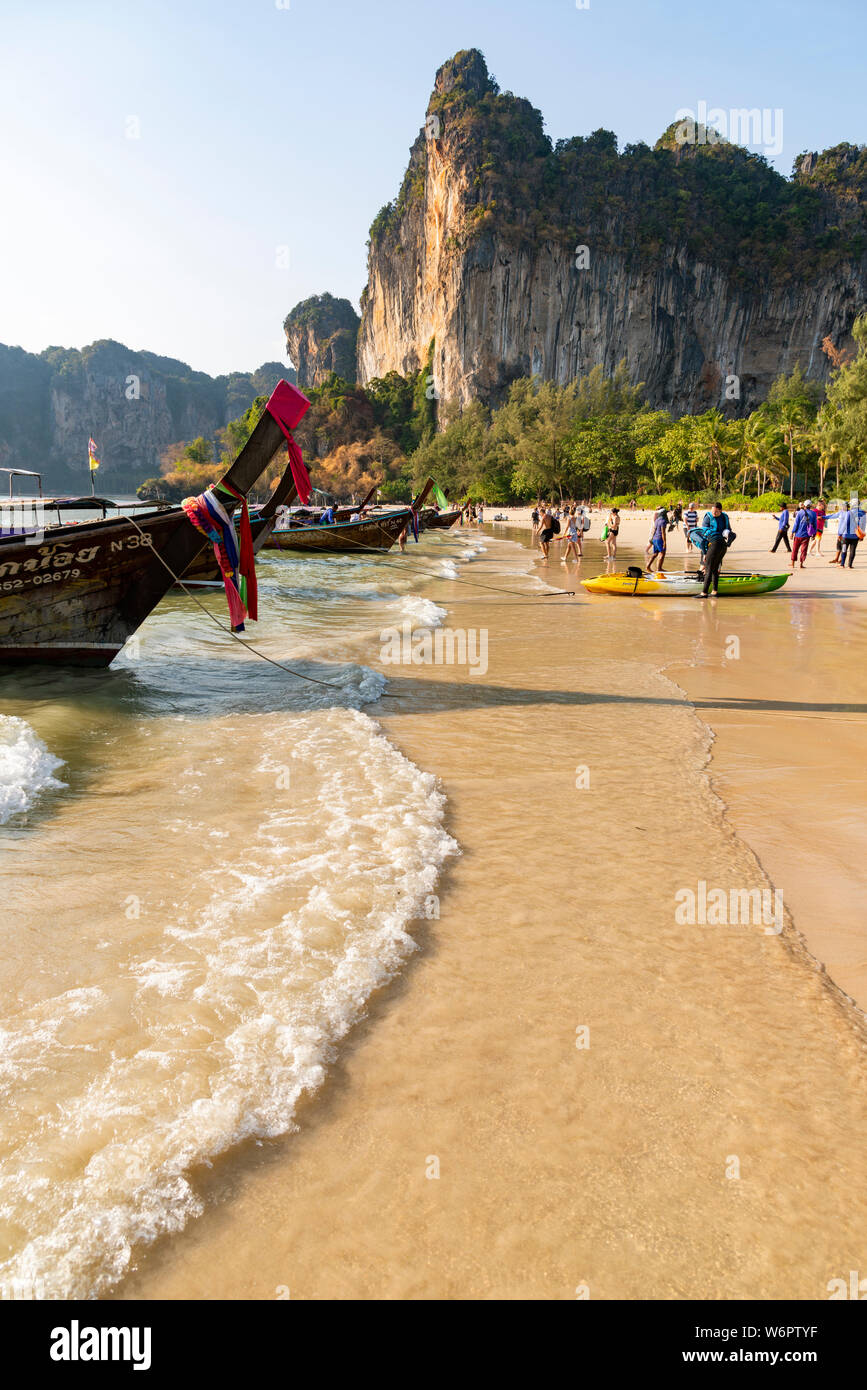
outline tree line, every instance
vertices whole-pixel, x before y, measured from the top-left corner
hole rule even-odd
[[[643,497],[648,501],[688,494],[703,502],[720,495],[729,505],[772,510],[785,497],[867,491],[867,313],[853,325],[854,351],[845,355],[824,341],[833,368],[827,389],[805,377],[800,367],[775,379],[766,401],[744,418],[732,418],[716,408],[677,418],[648,406],[641,385],[631,385],[625,361],[607,376],[599,366],[566,385],[524,377],[513,382],[500,406],[434,401],[429,366],[406,378],[394,372],[363,387],[334,376],[308,393],[312,406],[296,432],[315,485],[340,498],[357,497],[378,481],[383,501],[406,502],[425,477],[432,474],[450,498],[480,500],[496,505],[539,498],[585,498],[605,502]],[[265,395],[211,440],[197,439],[163,457],[162,477],[144,483],[140,494],[178,499],[218,478],[239,452],[264,409]],[[279,458],[264,479],[266,485],[283,470]]]

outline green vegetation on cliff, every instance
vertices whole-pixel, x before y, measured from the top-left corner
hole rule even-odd
[[[439,433],[435,429],[429,365],[407,379],[394,372],[364,388],[333,375],[309,393],[311,406],[296,432],[315,486],[340,498],[358,497],[376,482],[383,500],[406,501],[426,477],[432,474],[452,499],[468,496],[497,504],[540,497],[644,498],[650,505],[662,497],[689,494],[701,500],[723,495],[729,507],[775,508],[785,496],[867,490],[863,442],[867,435],[867,314],[855,323],[856,354],[849,358],[824,345],[835,367],[825,402],[819,385],[805,378],[800,368],[777,378],[765,402],[744,419],[726,417],[717,409],[677,418],[648,406],[641,386],[632,385],[624,362],[608,377],[598,366],[579,380],[563,386],[526,377],[513,382],[504,403],[492,411],[478,400],[464,407],[448,402],[439,407]],[[166,452],[162,478],[150,481],[142,494],[178,500],[215,480],[245,444],[268,399],[263,395],[218,435],[219,454],[207,438]],[[286,465],[282,452],[256,490],[261,497]]]
[[[673,124],[653,147],[636,142],[618,151],[616,134],[606,130],[553,143],[544,132],[542,114],[526,100],[499,90],[477,49],[459,53],[438,72],[425,130],[416,141],[398,198],[379,213],[369,232],[373,245],[395,244],[403,218],[424,198],[425,140],[434,137],[454,168],[465,171],[471,190],[462,234],[468,241],[490,232],[516,245],[554,239],[572,247],[581,244],[653,265],[671,252],[684,249],[694,258],[725,269],[735,282],[749,283],[764,274],[780,282],[811,275],[847,259],[859,259],[867,248],[863,213],[867,149],[843,144],[820,155],[801,156],[791,180],[783,177],[760,155],[723,140],[712,143],[677,143]]]

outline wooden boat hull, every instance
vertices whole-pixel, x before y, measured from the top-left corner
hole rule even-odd
[[[173,584],[173,574],[160,562],[160,555],[175,573],[187,566],[191,551],[197,553],[209,542],[194,529],[181,510],[139,522],[140,531],[129,522],[102,521],[44,532],[42,545],[12,545],[0,541],[0,663],[42,662],[107,667],[131,635]]]
[[[428,520],[422,524],[422,529],[450,529],[459,519],[461,515],[461,509],[434,513]]]
[[[273,530],[264,543],[264,548],[271,551],[318,553],[344,553],[386,552],[391,549],[411,518],[409,510],[376,518],[370,518],[357,522],[337,523],[329,526],[301,527],[288,530]]]
[[[182,508],[173,508],[136,519],[122,517],[45,529],[41,536],[0,538],[0,664],[43,663],[107,667],[133,633],[150,614],[175,581],[205,549],[212,550],[208,539],[190,523]],[[282,426],[266,411],[223,481],[245,496],[285,441]]]

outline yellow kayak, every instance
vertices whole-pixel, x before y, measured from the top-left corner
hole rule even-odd
[[[584,588],[591,593],[605,593],[632,596],[639,595],[688,596],[702,593],[702,583],[695,575],[683,573],[660,574],[652,573],[633,578],[622,571],[581,581]],[[781,588],[788,578],[788,574],[766,575],[753,574],[745,575],[724,575],[719,576],[719,594],[728,596],[765,594]]]

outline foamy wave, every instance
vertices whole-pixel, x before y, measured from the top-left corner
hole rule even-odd
[[[447,610],[428,599],[415,595],[410,595],[401,600],[400,607],[401,614],[412,622],[414,628],[435,628],[441,626],[443,620],[447,615]]]
[[[0,715],[0,826],[14,815],[29,810],[39,793],[49,789],[61,789],[65,784],[56,779],[54,775],[64,762],[50,753],[43,742],[25,721],[17,717]]]
[[[371,993],[390,979],[415,947],[409,925],[439,912],[429,910],[441,865],[457,848],[443,828],[444,800],[433,779],[409,763],[361,711],[332,709],[288,717],[277,730],[259,716],[239,716],[231,733],[259,751],[245,778],[255,803],[267,808],[256,832],[208,873],[201,865],[202,837],[191,833],[181,847],[190,858],[182,901],[173,902],[164,928],[151,928],[158,902],[142,904],[141,931],[118,932],[80,962],[77,987],[14,1010],[0,1022],[0,1102],[14,1118],[0,1151],[0,1205],[14,1253],[0,1267],[0,1286],[29,1279],[49,1298],[78,1298],[103,1294],[129,1269],[137,1246],[179,1229],[202,1208],[192,1173],[247,1138],[279,1135],[291,1129],[297,1101],[320,1086],[340,1040],[363,1012]],[[217,788],[225,771],[222,756],[199,742],[201,777]]]

